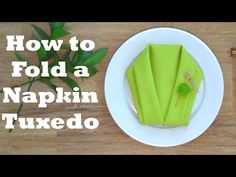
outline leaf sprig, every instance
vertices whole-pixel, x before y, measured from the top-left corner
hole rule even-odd
[[[186,95],[192,91],[192,88],[189,86],[190,85],[185,82],[184,82],[180,84],[177,89],[179,90],[177,90],[179,95],[184,96]]]
[[[107,52],[108,48],[101,48],[94,51],[84,51],[79,48],[79,51],[71,52],[69,44],[63,44],[61,48],[60,54],[52,49],[51,51],[46,51],[42,44],[41,48],[37,52],[37,56],[39,63],[39,68],[41,68],[41,61],[49,61],[50,64],[48,69],[50,70],[53,66],[57,65],[59,61],[66,61],[66,72],[70,73],[74,73],[74,67],[78,65],[82,65],[87,67],[91,77],[95,75],[98,71],[96,65],[100,63],[104,58]],[[36,33],[37,34],[31,37],[38,40],[55,40],[66,36],[70,34],[65,28],[65,22],[49,22],[50,31],[50,35],[42,28],[35,24],[30,24]],[[29,78],[29,81],[23,83],[18,85],[12,86],[11,88],[19,87],[30,84],[27,90],[28,92],[31,88],[33,83],[38,81],[46,85],[51,89],[55,91],[57,86],[51,81],[55,78],[51,74],[50,77],[42,77],[40,76],[36,78]],[[73,90],[74,87],[80,87],[77,81],[72,78],[68,76],[63,78],[58,78],[63,82],[70,88]],[[20,61],[26,61],[30,63],[28,58],[21,53],[15,52],[16,59]],[[21,102],[17,112],[19,114],[23,106],[23,102]],[[1,88],[0,93],[3,93],[3,89]],[[79,47],[79,43],[78,46]]]
[[[185,97],[186,96],[193,91],[195,91],[196,90],[194,77],[192,76],[191,72],[187,71],[185,72],[184,72],[183,76],[185,80],[185,82],[180,83],[177,88],[177,91],[178,95],[179,95],[175,106],[177,106],[181,97]]]

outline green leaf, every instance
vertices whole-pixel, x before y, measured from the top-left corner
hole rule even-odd
[[[89,73],[89,77],[87,78],[90,78],[94,76],[98,71],[96,67],[92,66],[89,66],[88,69]]]
[[[51,39],[57,39],[61,37],[63,37],[69,34],[69,32],[65,31],[62,29],[55,29],[51,35]]]
[[[86,60],[93,55],[94,52],[92,51],[85,51],[81,50],[81,52],[79,56],[80,59],[76,64],[80,65],[81,64]]]
[[[71,64],[69,60],[65,60],[66,62],[66,72],[74,73],[72,72],[74,72],[74,68]]]
[[[49,36],[43,29],[38,26],[34,24],[31,24],[31,25],[40,37],[41,39],[45,40],[49,40]]]
[[[93,52],[91,51],[84,51],[81,49],[79,49],[79,50],[75,52],[73,57],[71,61],[71,63],[73,66],[78,65],[84,61],[91,56],[92,56]]]
[[[76,65],[77,61],[78,62],[80,55],[80,51],[81,53],[80,49],[79,45],[80,47],[80,40],[77,45],[78,49],[78,50],[74,52],[74,54],[71,60],[71,63],[73,66]]]
[[[42,45],[38,51],[37,50],[37,55],[39,59],[39,61],[43,61],[48,59],[48,57],[46,56],[48,56],[46,51],[44,47]]]
[[[49,23],[51,32],[55,31],[54,30],[58,28],[63,29],[65,24],[65,22],[51,22]]]
[[[71,63],[73,66],[76,65],[76,64],[79,60],[79,54],[80,56],[79,52],[80,53],[79,49],[78,51],[74,52],[74,54],[72,58]]]
[[[75,87],[81,88],[80,87],[76,81],[69,77],[60,77],[59,79],[61,80],[68,86],[73,90],[74,86]]]
[[[91,56],[82,63],[81,64],[88,66],[93,66],[101,62],[104,58],[106,54],[108,49],[106,48],[103,48],[99,49],[94,52],[92,56]]]
[[[57,86],[52,83],[50,79],[45,77],[42,77],[38,80],[41,82],[45,84],[50,88],[56,92],[56,90]]]
[[[16,58],[20,61],[27,61],[26,57],[16,52],[15,53]]]
[[[65,36],[69,34],[69,32],[65,31],[64,28],[65,23],[63,22],[50,22],[51,38],[52,39],[57,39],[61,37]]]

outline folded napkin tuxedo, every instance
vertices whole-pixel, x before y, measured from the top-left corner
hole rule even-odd
[[[140,124],[151,125],[178,126],[188,125],[196,95],[201,81],[203,77],[203,73],[190,54],[186,51],[184,47],[180,45],[168,45],[150,44],[142,51],[128,68],[126,72],[126,75],[133,99],[139,120]],[[178,92],[178,88],[183,83],[191,88],[191,90],[188,94],[182,95]]]

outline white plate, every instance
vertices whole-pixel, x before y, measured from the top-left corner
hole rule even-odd
[[[196,138],[204,132],[212,123],[215,119],[220,109],[222,103],[224,92],[224,83],[221,69],[216,57],[206,44],[194,35],[182,30],[171,28],[154,28],[152,29],[146,30],[134,35],[122,44],[113,56],[108,66],[105,78],[105,97],[108,108],[113,118],[120,128],[127,134],[138,141],[142,142],[142,143],[154,146],[166,147],[180,145],[188,142]],[[196,61],[204,73],[204,78],[195,102],[189,125],[185,127],[168,127],[146,126],[139,123],[135,113],[132,108],[132,103],[129,98],[129,94],[126,81],[125,74],[127,68],[140,52],[146,47],[148,43],[161,44],[179,44],[183,45]]]

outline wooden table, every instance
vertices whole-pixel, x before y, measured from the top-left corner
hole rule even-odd
[[[81,112],[83,118],[92,117],[96,117],[100,120],[100,125],[98,129],[92,131],[87,129],[79,130],[71,130],[67,128],[60,130],[23,130],[17,127],[11,134],[4,128],[5,122],[0,120],[0,153],[3,154],[236,154],[236,58],[230,57],[230,48],[236,45],[236,23],[67,23],[68,31],[82,39],[93,39],[98,47],[109,47],[109,52],[105,60],[99,66],[100,72],[93,78],[82,82],[78,79],[83,89],[87,91],[96,91],[99,98],[99,104],[50,104],[47,109],[39,109],[36,104],[30,104],[24,105],[21,116],[44,117],[54,118],[56,116],[66,119],[73,116],[74,113]],[[116,124],[109,113],[105,102],[103,90],[105,71],[110,58],[122,42],[132,35],[142,30],[160,26],[175,27],[186,30],[196,35],[208,44],[217,56],[223,71],[225,83],[225,92],[223,104],[217,118],[209,129],[199,137],[191,142],[177,147],[169,148],[160,148],[148,146],[140,143],[127,136]],[[0,87],[9,86],[26,81],[25,77],[16,79],[11,77],[11,61],[15,58],[13,52],[5,52],[6,43],[5,34],[24,34],[27,40],[33,32],[29,23],[0,23]],[[2,104],[2,94],[1,93],[0,113],[11,112],[16,112],[17,104]],[[33,84],[33,91],[46,91],[48,88],[40,83]],[[34,61],[36,56],[29,52],[24,52]],[[46,23],[36,23],[43,27],[47,28]]]

